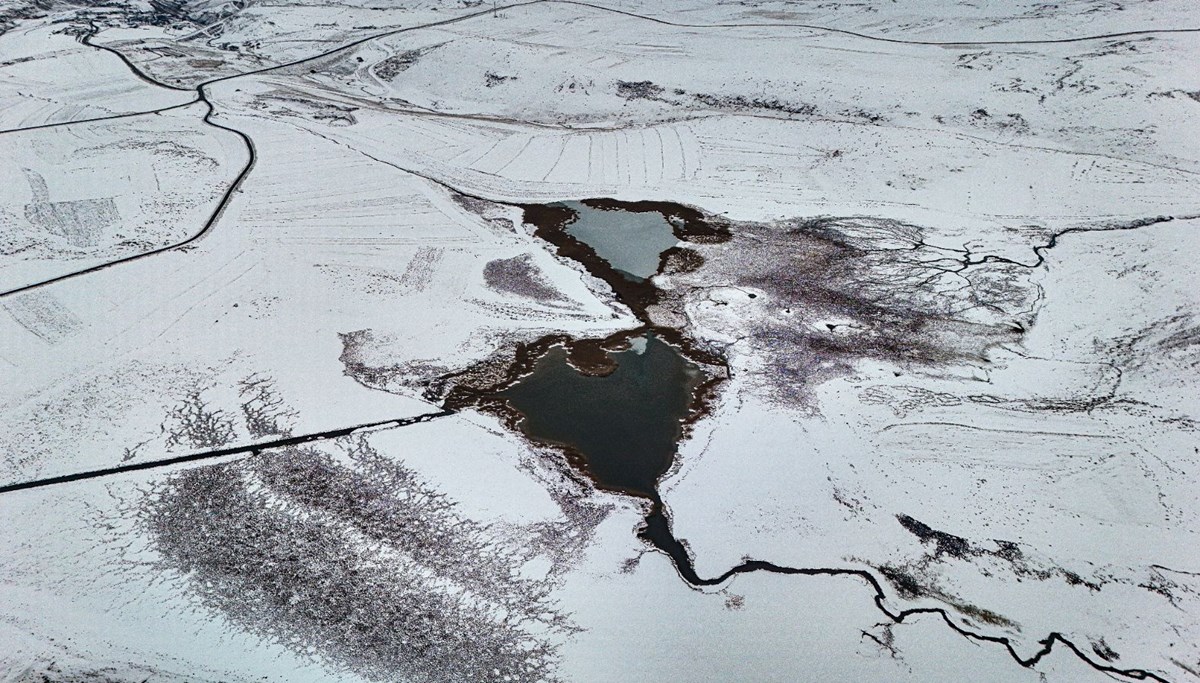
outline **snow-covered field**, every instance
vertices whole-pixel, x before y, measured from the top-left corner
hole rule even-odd
[[[1191,0],[968,3],[668,2],[449,2],[122,0],[99,4],[13,0],[0,14],[0,681],[575,681],[1200,681],[1200,271],[1194,255],[1200,244],[1200,12]],[[554,448],[533,442],[490,409],[443,409],[454,386],[479,384],[549,335],[596,340],[649,324],[670,330],[723,367],[707,410],[690,423],[657,490],[688,567],[639,536],[650,501],[597,488]],[[603,197],[693,206],[729,236],[681,243],[691,266],[665,266],[648,309],[626,299],[591,265],[537,236],[521,205]]]

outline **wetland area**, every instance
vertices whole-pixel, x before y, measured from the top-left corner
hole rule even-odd
[[[702,3],[480,2],[11,0],[0,11],[0,178],[0,296],[0,681],[151,683],[560,683],[685,681],[849,681],[1043,683],[1200,680],[1198,387],[1196,145],[1198,7],[1193,1],[1037,3]]]
[[[646,518],[639,536],[671,557],[684,579],[697,586],[706,583],[695,574],[685,548],[670,532],[670,520],[658,491],[659,480],[674,467],[679,442],[693,422],[703,417],[727,373],[720,355],[698,348],[681,330],[654,324],[647,309],[658,301],[659,292],[651,279],[668,267],[696,268],[699,257],[687,249],[687,241],[719,242],[729,238],[728,227],[694,209],[665,202],[625,202],[607,198],[524,206],[525,217],[535,228],[535,234],[556,246],[561,255],[580,261],[592,275],[609,284],[620,301],[631,309],[645,325],[601,339],[570,339],[555,335],[521,347],[513,364],[502,373],[509,379],[492,387],[455,386],[445,404],[449,410],[472,406],[495,412],[531,440],[558,448],[576,471],[598,488],[646,500]]]

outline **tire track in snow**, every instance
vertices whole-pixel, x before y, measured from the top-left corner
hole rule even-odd
[[[269,450],[334,439],[350,435],[365,430],[394,428],[412,425],[451,415],[455,412],[445,409],[415,416],[355,425],[336,429],[245,445],[235,446],[172,457],[22,482],[0,485],[0,494],[47,487],[112,476],[139,471],[163,469],[168,467],[240,455],[258,456]]]

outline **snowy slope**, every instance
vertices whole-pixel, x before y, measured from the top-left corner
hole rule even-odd
[[[1200,680],[1197,430],[1197,245],[1200,16],[1191,2],[937,3],[688,2],[374,3],[179,2],[23,5],[0,18],[0,575],[0,680],[727,681]],[[483,410],[442,411],[446,386],[511,362],[523,345],[553,335],[595,339],[640,326],[642,314],[728,364],[710,411],[691,426],[658,490],[697,575],[709,578],[756,559],[791,572],[748,571],[707,587],[686,584],[669,559],[637,536],[648,502],[597,489],[561,456]],[[729,225],[729,241],[687,244],[698,265],[657,276],[658,305],[643,313],[525,224],[519,204],[595,197],[679,202]]]

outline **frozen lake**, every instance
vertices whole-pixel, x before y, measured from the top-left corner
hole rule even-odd
[[[662,253],[678,243],[671,225],[662,214],[655,212],[635,212],[618,209],[595,208],[583,202],[572,201],[560,203],[576,214],[576,218],[564,227],[568,234],[592,247],[596,254],[627,278],[638,281],[650,278],[658,272]]]

